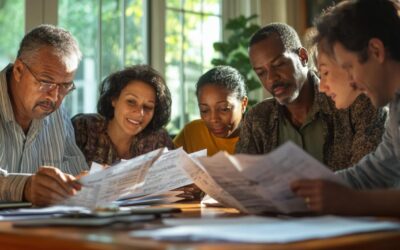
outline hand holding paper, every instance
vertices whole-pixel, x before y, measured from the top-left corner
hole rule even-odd
[[[289,141],[268,155],[229,155],[222,151],[211,157],[195,159],[184,165],[185,169],[197,185],[210,196],[224,205],[234,207],[243,212],[248,213],[278,212],[287,213],[309,211],[303,199],[295,195],[290,188],[290,183],[295,180],[306,178],[328,180],[337,183],[345,183],[331,171],[294,144]]]
[[[192,180],[187,176],[186,172],[182,169],[181,164],[189,157],[181,148],[167,152],[163,149],[159,149],[129,160],[123,161],[117,164],[102,170],[97,170],[88,175],[81,178],[80,181],[84,187],[78,194],[63,203],[66,205],[77,205],[91,207],[103,206],[122,197],[135,197],[156,193],[160,193],[191,184]]]

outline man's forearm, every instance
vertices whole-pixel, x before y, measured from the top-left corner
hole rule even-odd
[[[355,209],[355,214],[360,215],[365,215],[388,216],[400,216],[400,190],[387,189],[385,190],[362,191],[358,191],[357,200],[358,198],[358,205]]]

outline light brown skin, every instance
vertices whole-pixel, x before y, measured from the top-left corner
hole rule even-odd
[[[40,49],[34,59],[36,63],[29,65],[32,74],[20,59],[16,59],[10,79],[9,90],[9,94],[16,121],[21,127],[25,133],[28,133],[32,119],[41,119],[53,112],[61,105],[64,96],[60,96],[57,88],[48,92],[43,92],[39,91],[39,84],[33,75],[40,80],[44,80],[59,83],[63,83],[72,81],[76,70],[70,71],[59,58],[53,54],[51,47],[45,47]],[[26,182],[23,195],[24,199],[31,202],[35,205],[40,206],[48,205],[56,203],[76,193],[82,186],[76,182],[76,178],[71,175],[63,173],[58,169],[52,166],[43,166],[33,175]]]
[[[135,136],[144,130],[153,118],[156,102],[156,93],[152,86],[141,81],[130,81],[122,90],[119,97],[112,101],[112,105],[114,108],[114,117],[108,122],[107,132],[116,148],[119,158],[126,159],[133,158],[130,151],[132,142]]]
[[[304,179],[296,181],[291,184],[291,188],[295,194],[305,199],[311,211],[322,214],[363,215],[388,216],[400,216],[400,191],[391,189],[385,190],[366,190],[360,191],[335,183],[324,180],[308,180]],[[382,42],[378,38],[374,38],[369,41],[368,50],[368,60],[361,64],[356,54],[347,50],[339,43],[334,44],[334,49],[336,60],[341,67],[347,71],[351,81],[355,81],[360,90],[367,94],[376,107],[384,106],[394,98],[394,93],[400,90],[400,63],[394,60],[388,55]]]
[[[25,185],[24,192],[24,199],[31,202],[33,205],[40,206],[44,206],[54,204],[60,202],[65,199],[76,194],[81,188],[80,184],[76,182],[76,178],[74,176],[64,173],[57,168],[49,166],[41,166],[37,172],[28,179]]]
[[[328,96],[330,96],[335,103],[336,108],[340,109],[344,109],[349,107],[356,99],[362,92],[356,87],[355,83],[351,82],[346,71],[339,65],[337,64],[336,60],[323,51],[318,48],[317,64],[320,77],[319,91],[326,94]]]
[[[379,39],[374,38],[369,41],[368,52],[369,56],[367,62],[360,63],[358,56],[354,53],[347,50],[339,43],[334,44],[334,51],[338,64],[347,71],[350,79],[354,80],[360,88],[371,100],[376,107],[383,107],[393,99],[397,90],[399,90],[400,78],[398,71],[400,64],[399,62],[392,60],[388,60],[388,55],[383,44]]]

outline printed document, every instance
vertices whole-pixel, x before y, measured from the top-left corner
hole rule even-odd
[[[64,205],[77,206],[85,206],[91,208],[107,205],[116,200],[122,197],[130,197],[141,196],[156,193],[160,193],[188,185],[193,183],[181,166],[182,162],[188,161],[189,157],[182,148],[166,152],[165,149],[159,149],[129,160],[122,161],[117,164],[101,170],[94,171],[88,175],[81,178],[80,181],[84,187],[78,194],[63,202]]]
[[[246,155],[242,154],[234,155],[230,155],[224,152],[220,152],[211,157],[202,157],[195,159],[191,159],[183,166],[196,185],[213,198],[225,206],[237,208],[239,210],[246,213],[251,213],[278,212],[283,213],[304,212],[308,211],[304,200],[294,195],[290,189],[290,183],[295,180],[304,178],[309,179],[319,178],[345,184],[343,180],[322,164],[313,158],[292,142],[288,142],[269,154],[263,155]]]

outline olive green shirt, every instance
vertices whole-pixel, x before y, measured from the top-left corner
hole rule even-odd
[[[281,145],[290,140],[302,148],[316,159],[323,163],[323,148],[325,140],[323,136],[324,132],[324,122],[320,117],[319,119],[318,113],[310,112],[309,113],[304,124],[300,128],[296,128],[284,114],[280,115],[280,121],[278,141],[278,145]]]

